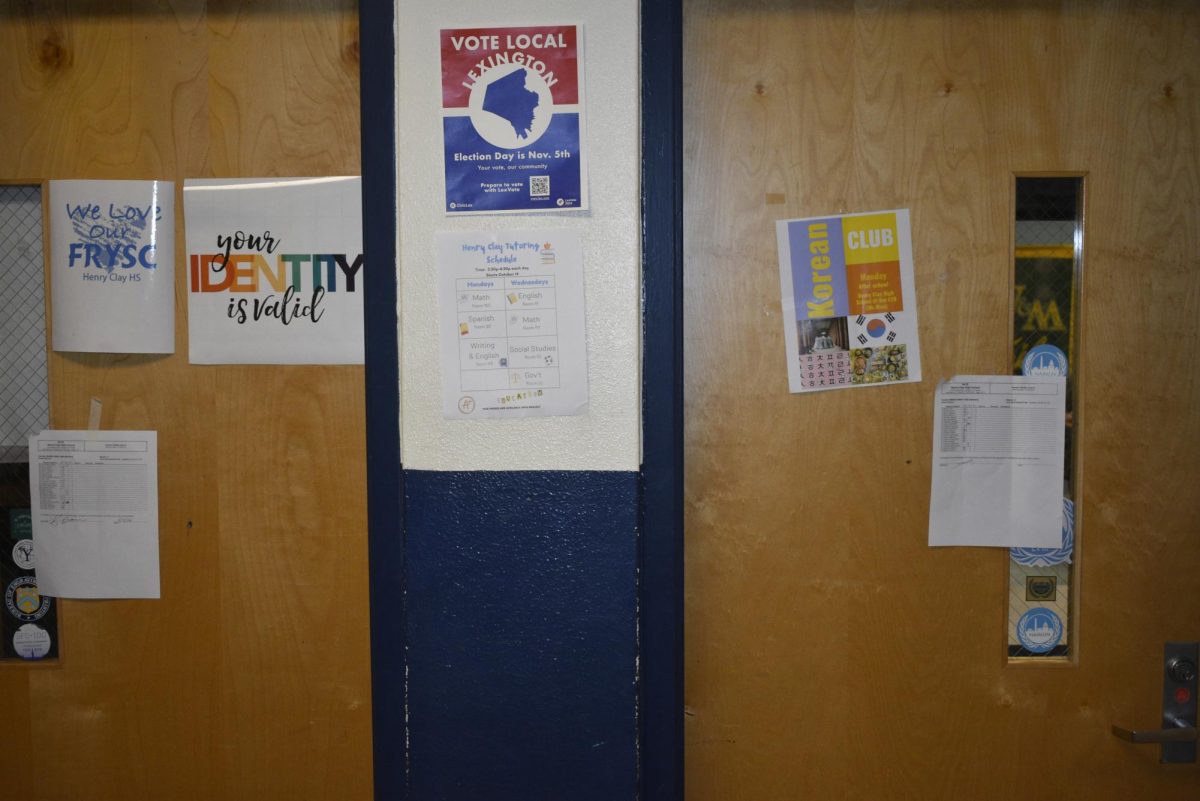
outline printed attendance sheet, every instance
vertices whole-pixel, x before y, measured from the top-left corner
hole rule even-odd
[[[30,436],[30,473],[34,547],[38,588],[44,596],[73,598],[160,598],[158,539],[157,442],[156,431],[53,431]]]
[[[930,546],[988,546],[1058,548],[1061,544],[1065,425],[1065,378],[1060,377],[957,376],[940,384],[935,397],[933,460],[929,536]]]

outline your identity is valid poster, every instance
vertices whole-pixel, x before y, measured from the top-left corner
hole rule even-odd
[[[364,356],[363,325],[363,268],[360,178],[355,176],[337,177],[239,179],[190,179],[184,182],[184,199],[188,263],[189,361],[194,364],[362,364]]]
[[[584,119],[582,32],[580,25],[556,25],[550,26],[441,29],[442,110],[446,187],[444,208],[449,215],[574,210],[587,209],[587,172],[583,141]]]

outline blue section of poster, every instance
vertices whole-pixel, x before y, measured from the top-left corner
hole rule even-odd
[[[843,317],[849,316],[849,310],[842,222],[840,218],[794,221],[787,223],[797,320]]]
[[[445,150],[446,192],[446,210],[452,212],[568,210],[581,207],[581,183],[579,117],[578,113],[555,113],[547,129],[535,142],[517,149],[507,149],[491,145],[480,136],[469,116],[450,116],[443,119]]]

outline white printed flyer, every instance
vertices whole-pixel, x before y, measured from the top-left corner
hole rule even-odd
[[[439,318],[444,418],[457,420],[584,414],[588,403],[582,239],[579,229],[558,229],[446,231],[437,236],[439,296]]]
[[[29,437],[31,510],[33,548],[36,555],[36,588],[43,595],[64,598],[160,598],[157,444],[157,431],[73,431],[51,430]]]
[[[188,179],[184,187],[188,288],[189,361],[194,364],[362,364],[364,360],[363,329],[363,268],[360,178],[342,177],[236,179]]]
[[[929,536],[930,546],[985,546],[1058,549],[1062,544],[1063,518],[1062,480],[1065,454],[1066,376],[988,376],[962,375],[940,383],[935,396]]]
[[[789,386],[791,393],[799,393],[921,381],[921,372],[911,235],[908,209],[778,221],[777,234]]]
[[[49,185],[51,250],[52,342],[54,351],[101,353],[135,353],[168,354],[174,352],[174,183],[165,181],[54,180]]]

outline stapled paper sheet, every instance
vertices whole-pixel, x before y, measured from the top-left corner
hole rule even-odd
[[[940,383],[935,396],[933,458],[929,535],[930,546],[1060,547],[1061,542],[1065,428],[1065,378],[963,375]]]
[[[43,595],[70,598],[160,598],[157,471],[157,431],[45,431],[30,437],[29,446],[33,534],[38,588]]]

